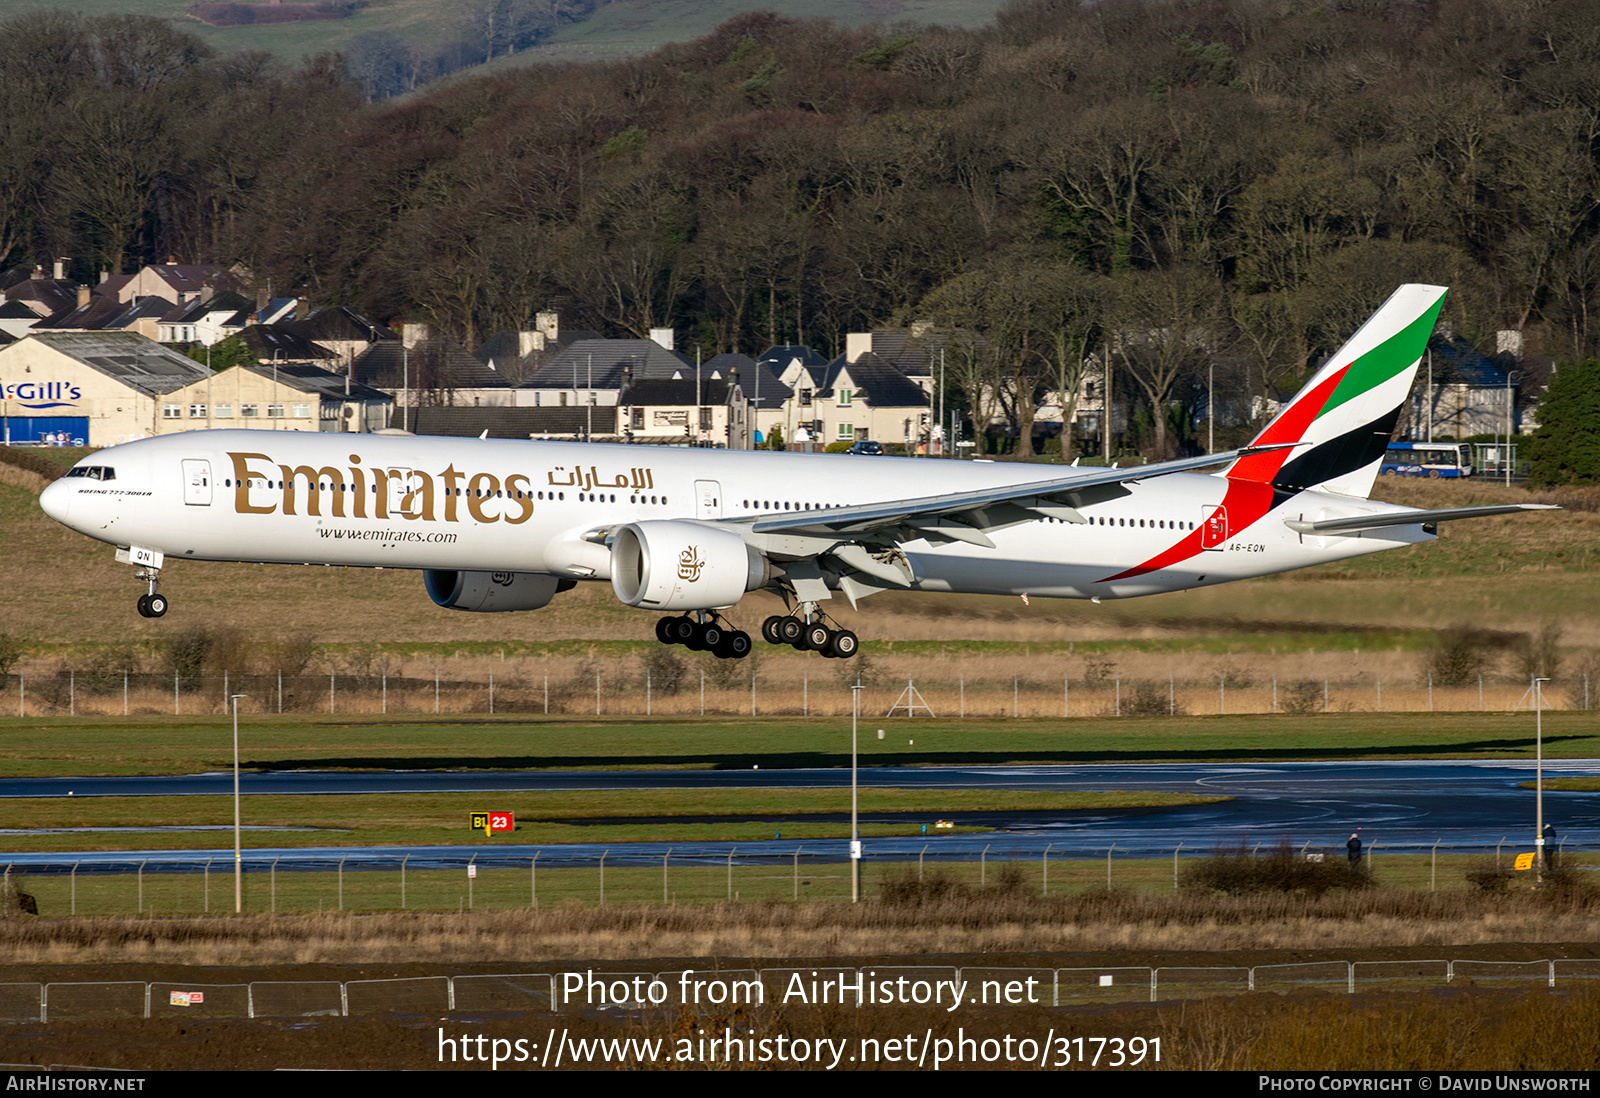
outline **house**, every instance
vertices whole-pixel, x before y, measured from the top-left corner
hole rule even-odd
[[[243,293],[249,291],[241,272],[215,264],[181,264],[169,257],[168,263],[147,265],[134,274],[128,275],[103,273],[95,291],[96,295],[110,297],[124,304],[146,297],[159,297],[179,306],[199,300],[210,292],[228,290]]]
[[[254,321],[253,301],[242,294],[230,290],[214,294],[204,293],[199,299],[175,307],[158,319],[156,338],[161,342],[172,344],[197,344],[209,347],[238,333]]]
[[[558,313],[543,312],[536,315],[534,328],[529,330],[497,332],[473,353],[482,362],[495,369],[515,386],[520,384],[532,373],[562,349],[579,340],[600,339],[600,333],[588,330],[560,328]]]
[[[281,328],[293,336],[316,344],[332,352],[335,360],[347,365],[377,342],[397,340],[401,337],[387,326],[374,322],[346,307],[337,306],[314,310],[297,308],[295,318],[281,322]]]
[[[514,402],[513,386],[493,367],[482,362],[459,345],[444,339],[422,338],[414,326],[408,325],[409,332],[400,339],[381,339],[372,343],[350,363],[349,370],[356,381],[398,397],[398,426],[410,430],[409,409],[421,407],[488,407],[511,406]]]
[[[646,379],[695,378],[697,368],[692,360],[651,340],[581,339],[564,346],[517,386],[514,402],[520,406],[549,407],[576,406],[591,403],[597,406],[615,406],[624,385]],[[713,372],[702,365],[698,373],[702,380],[711,380]]]
[[[705,445],[738,449],[750,449],[750,402],[736,375],[730,378],[706,379],[647,379],[630,384],[621,392],[617,415],[619,433],[628,441],[652,444]]]
[[[1428,354],[1419,369],[1409,411],[1409,436],[1419,441],[1443,438],[1463,439],[1475,435],[1520,433],[1522,428],[1516,404],[1516,387],[1511,383],[1511,355],[1496,355],[1493,360],[1463,339],[1441,331],[1428,340]]]
[[[367,433],[388,427],[394,399],[385,392],[352,381],[347,374],[304,362],[281,362],[277,364],[245,364],[222,370],[163,395],[156,433],[219,428],[245,428],[356,433]]]
[[[52,276],[47,278],[42,267],[24,268],[13,268],[0,275],[0,291],[5,301],[21,303],[32,310],[38,317],[46,318],[75,307],[79,302],[79,287],[76,282],[65,277],[65,260],[57,260],[54,264]]]
[[[782,427],[785,440],[795,440],[799,431],[805,430],[816,443],[851,442],[868,439],[893,442],[921,440],[929,426],[930,398],[920,385],[875,353],[858,349],[857,357],[852,361],[847,353],[819,368],[794,358],[782,377],[794,377],[797,389]]]

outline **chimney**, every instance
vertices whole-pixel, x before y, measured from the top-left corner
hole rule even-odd
[[[110,276],[108,267],[103,266],[100,273],[99,279],[99,283],[102,284],[108,280]]]
[[[81,309],[88,306],[91,300],[91,289],[86,285],[80,285],[77,288],[77,307]]]
[[[418,343],[428,340],[430,336],[429,326],[425,323],[408,321],[402,324],[402,341],[405,348],[414,348]]]
[[[42,265],[36,265],[32,272],[30,277],[35,280],[42,280],[44,276]]]
[[[543,351],[545,347],[545,336],[540,330],[518,331],[518,357],[524,358],[537,351]]]
[[[309,298],[304,297],[299,297],[296,304],[295,315],[295,320],[305,320],[310,314]]]
[[[66,276],[65,271],[66,264],[70,261],[67,257],[56,258],[53,267],[53,278],[58,281],[64,280]]]
[[[214,287],[207,281],[202,283],[200,294],[200,301],[203,303],[211,301],[214,291]]]
[[[535,315],[535,329],[544,335],[546,340],[550,342],[557,342],[559,333],[559,318],[557,312],[544,312]]]
[[[846,361],[854,364],[863,354],[872,352],[873,337],[871,332],[846,334]]]
[[[268,294],[268,290],[264,288],[258,288],[256,296],[256,312],[258,316],[265,313],[268,308],[270,301]]]
[[[674,349],[674,331],[669,328],[651,328],[649,334],[650,340],[670,351]]]
[[[1496,346],[1496,354],[1508,353],[1515,357],[1520,358],[1523,353],[1523,334],[1520,330],[1510,329],[1505,329],[1497,331]]]

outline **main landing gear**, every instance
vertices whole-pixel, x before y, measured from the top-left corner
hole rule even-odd
[[[752,642],[748,633],[732,629],[715,612],[700,611],[678,617],[659,618],[656,627],[656,638],[664,644],[681,644],[693,651],[710,651],[720,659],[743,659],[751,653]]]
[[[148,593],[141,595],[137,601],[137,608],[140,615],[147,618],[158,618],[164,616],[169,607],[168,598],[158,593],[159,569],[142,569],[135,573],[135,578],[148,581]]]
[[[787,644],[799,651],[817,651],[827,658],[851,658],[859,650],[859,640],[854,633],[846,629],[830,627],[824,623],[822,614],[812,605],[799,607],[794,615],[769,617],[762,625],[762,636],[771,644]]]

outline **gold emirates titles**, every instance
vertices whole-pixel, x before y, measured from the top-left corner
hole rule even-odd
[[[330,498],[330,517],[387,519],[393,517],[425,521],[461,522],[460,503],[465,502],[467,514],[478,523],[522,524],[533,516],[535,495],[530,477],[519,473],[502,476],[487,472],[469,473],[457,470],[452,463],[437,475],[420,470],[378,467],[362,468],[360,455],[349,454],[350,468],[275,464],[266,453],[229,452],[233,473],[234,504],[236,513],[264,515],[279,513],[296,515],[298,481],[305,479],[305,514],[322,518],[321,495],[326,491]],[[630,488],[637,493],[654,487],[652,470],[636,467],[609,480],[592,467],[586,471],[558,466],[546,475],[550,487],[573,487],[587,492],[595,488]],[[513,504],[516,513],[496,514],[502,504]],[[390,509],[391,492],[398,489],[398,506]],[[369,475],[373,514],[368,515]],[[258,502],[266,492],[276,493],[265,502]]]

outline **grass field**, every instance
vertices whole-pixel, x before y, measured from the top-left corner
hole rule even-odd
[[[448,718],[396,721],[290,716],[241,716],[242,763],[250,769],[436,769],[661,768],[729,769],[848,766],[848,728],[835,718],[608,719]],[[1329,758],[1532,758],[1534,732],[1532,714],[1351,714],[1049,720],[903,720],[881,741],[870,731],[859,739],[862,766],[1173,761],[1307,761]],[[229,722],[217,717],[0,719],[0,774],[9,776],[172,774],[214,771],[231,766]],[[1600,757],[1600,713],[1556,712],[1543,717],[1544,749],[1547,758]]]

